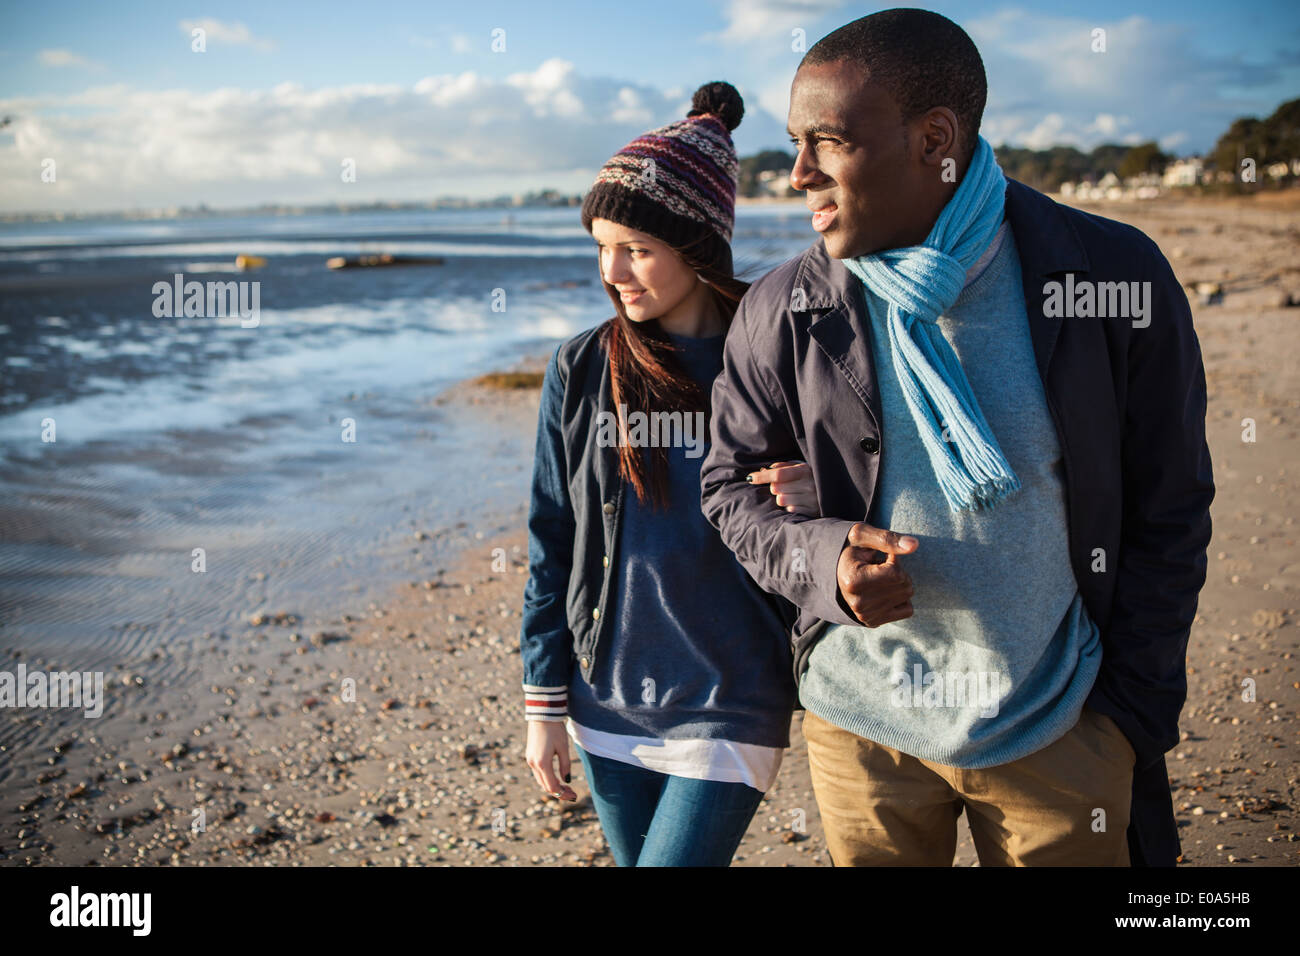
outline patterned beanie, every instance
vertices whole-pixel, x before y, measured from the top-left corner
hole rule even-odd
[[[730,132],[739,125],[745,109],[739,92],[726,82],[712,82],[698,88],[692,99],[692,108],[685,119],[651,131],[629,142],[602,167],[581,208],[582,225],[590,232],[593,218],[602,218],[645,233],[676,247],[694,245],[697,257],[730,273],[732,268],[730,241],[733,229],[738,160]]]

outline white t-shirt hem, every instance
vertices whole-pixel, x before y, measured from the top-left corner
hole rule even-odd
[[[569,736],[583,749],[593,754],[638,766],[661,773],[695,779],[744,784],[765,793],[775,782],[784,754],[783,748],[716,739],[665,739],[608,733],[581,726],[570,718],[565,721]]]

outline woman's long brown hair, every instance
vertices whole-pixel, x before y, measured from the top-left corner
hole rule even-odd
[[[695,384],[675,357],[678,348],[670,341],[655,318],[638,324],[629,318],[616,288],[601,280],[616,309],[616,315],[604,323],[599,334],[608,353],[613,407],[617,416],[621,405],[625,405],[629,414],[638,410],[649,416],[652,411],[704,412],[707,440],[710,411],[710,391]],[[734,275],[729,250],[714,236],[686,246],[669,246],[709,286],[711,297],[723,319],[724,335],[749,284]],[[655,509],[668,507],[667,481],[668,462],[666,449],[660,446],[650,448],[649,464],[638,448],[625,440],[627,422],[619,421],[620,437],[618,444],[618,471],[632,486],[641,502],[649,500]]]

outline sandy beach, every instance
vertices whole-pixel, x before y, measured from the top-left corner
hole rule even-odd
[[[7,713],[27,729],[0,759],[7,766],[0,787],[0,865],[448,865],[453,866],[612,865],[575,753],[573,772],[576,805],[542,795],[525,765],[518,635],[526,569],[526,500],[478,519],[472,474],[446,490],[466,500],[464,519],[445,527],[392,526],[390,547],[416,564],[382,601],[360,601],[344,614],[321,614],[309,606],[232,610],[239,624],[204,633],[182,676],[142,679],[143,661],[124,652],[108,673],[104,717],[78,721],[55,746],[36,745],[47,711]],[[1179,746],[1167,756],[1186,867],[1300,864],[1297,631],[1300,554],[1297,537],[1300,400],[1300,191],[1248,200],[1168,200],[1083,207],[1137,225],[1158,243],[1189,292],[1207,372],[1209,399],[1207,425],[1217,488],[1208,575],[1188,653],[1188,693]],[[735,857],[737,866],[830,866],[808,774],[798,712],[785,762]],[[531,447],[539,391],[463,382],[437,397],[439,414],[460,419],[489,445]],[[0,669],[54,667],[40,656],[17,651],[0,660]],[[486,456],[482,481],[532,464]],[[963,823],[956,864],[977,864]],[[548,355],[538,353],[508,370],[538,373]],[[273,576],[281,571],[270,561],[247,571]],[[1253,681],[1255,700],[1242,699],[1246,679]]]

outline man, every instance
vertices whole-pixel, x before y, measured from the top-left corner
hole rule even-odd
[[[821,240],[753,285],[735,316],[712,395],[712,444],[701,475],[703,511],[757,582],[801,608],[792,638],[812,779],[834,865],[951,864],[963,808],[983,865],[1173,865],[1180,852],[1163,754],[1175,744],[1185,691],[1185,648],[1205,573],[1213,483],[1204,432],[1205,376],[1186,298],[1155,243],[1133,227],[1065,207],[1002,174],[978,131],[987,93],[982,61],[965,31],[937,13],[903,9],[874,14],[842,27],[810,48],[793,81],[788,128],[798,153],[790,182],[805,192]],[[755,465],[800,458],[812,466],[822,518],[771,509],[769,489],[745,482]]]

